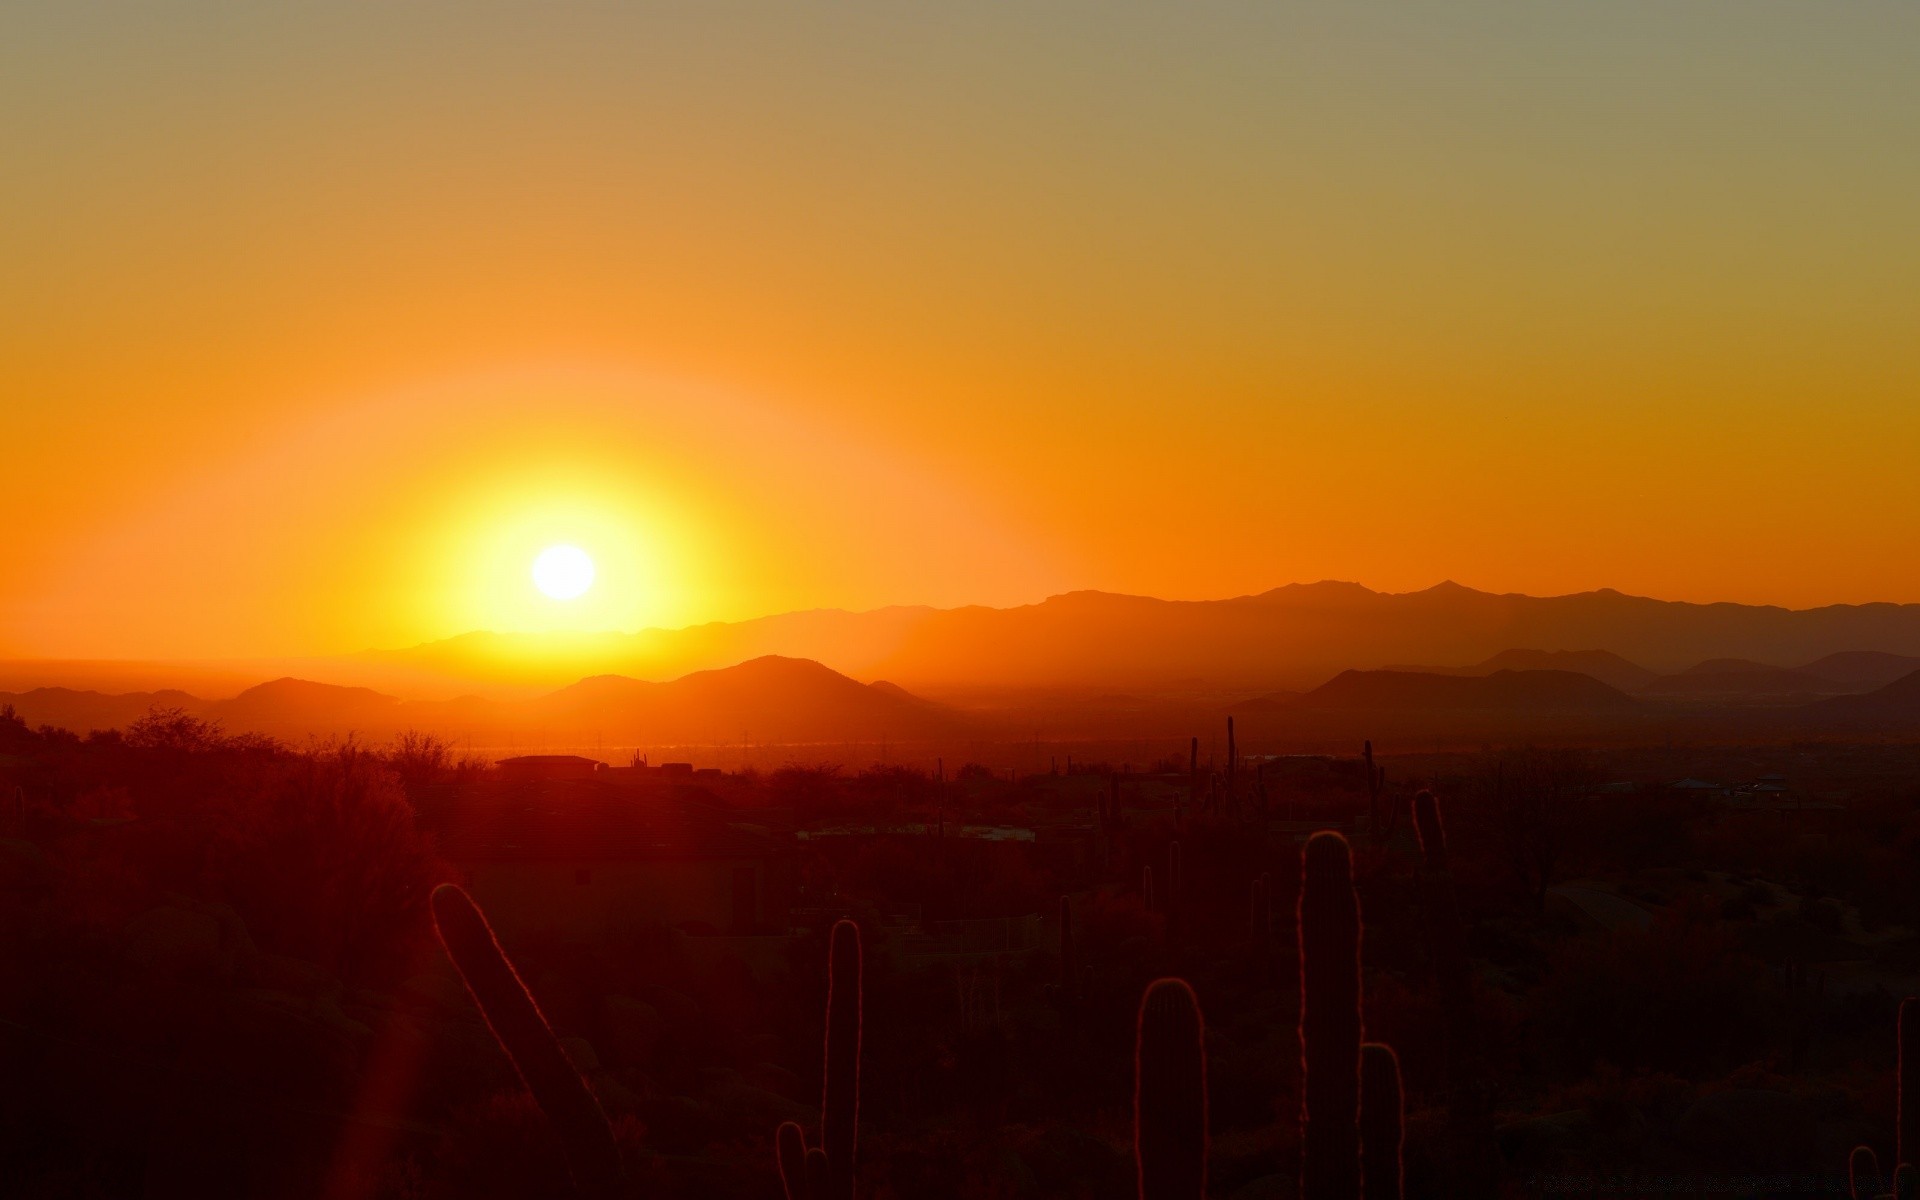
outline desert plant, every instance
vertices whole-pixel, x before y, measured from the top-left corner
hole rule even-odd
[[[1853,1149],[1849,1162],[1849,1184],[1853,1200],[1864,1200],[1889,1194],[1897,1200],[1908,1200],[1916,1194],[1915,1155],[1920,1154],[1920,997],[1909,996],[1902,1000],[1899,1008],[1897,1030],[1895,1171],[1891,1181],[1883,1181],[1876,1153],[1864,1144]],[[1890,1192],[1881,1191],[1883,1182],[1890,1183]]]
[[[1344,836],[1330,830],[1314,834],[1304,847],[1298,914],[1301,1005],[1299,1027],[1303,1072],[1301,1107],[1302,1136],[1301,1195],[1316,1200],[1356,1200],[1360,1195],[1360,1047],[1361,1041],[1360,916],[1353,878],[1351,850]]]
[[[1381,818],[1380,796],[1384,788],[1385,778],[1385,766],[1376,766],[1371,740],[1366,740],[1363,746],[1363,761],[1368,793],[1368,835],[1376,843],[1384,841],[1387,829]]]
[[[1391,1047],[1376,1042],[1361,1045],[1360,1151],[1362,1184],[1366,1200],[1401,1200],[1403,1193],[1403,1098],[1398,1058]]]
[[[1387,1045],[1360,1042],[1364,1030],[1360,970],[1363,927],[1354,881],[1351,847],[1341,834],[1325,830],[1311,837],[1303,851],[1298,933],[1302,997],[1299,1034],[1302,1051],[1302,1196],[1314,1200],[1351,1200],[1362,1195],[1398,1200],[1402,1193],[1402,1091],[1398,1058]]]
[[[1227,799],[1230,804],[1234,797],[1234,787],[1236,779],[1237,750],[1236,746],[1234,717],[1227,716],[1227,754],[1225,786]]]
[[[1447,841],[1438,801],[1430,791],[1422,790],[1413,799],[1413,818],[1424,862],[1420,888],[1428,925],[1428,934],[1440,995],[1447,1051],[1454,1052],[1467,1041],[1466,1025],[1470,1015],[1470,976],[1456,891],[1450,867]]]
[[[1062,896],[1059,903],[1058,978],[1051,990],[1054,1003],[1063,1010],[1075,1008],[1085,997],[1085,979],[1077,960],[1071,903],[1068,897]]]
[[[1139,1200],[1202,1200],[1206,1189],[1208,1133],[1204,1022],[1196,996],[1184,979],[1164,978],[1153,982],[1142,995],[1136,1028],[1135,1151]]]
[[[625,1192],[623,1167],[611,1127],[596,1097],[565,1051],[512,964],[499,945],[481,910],[461,888],[445,883],[433,891],[431,905],[439,938],[496,1038],[539,1107],[557,1130],[577,1192],[590,1198],[615,1197]]]
[[[1471,973],[1466,951],[1466,939],[1439,800],[1424,788],[1412,799],[1413,821],[1424,860],[1419,885],[1440,1008],[1439,1071],[1446,1081],[1450,1125],[1469,1162],[1480,1172],[1479,1186],[1492,1187],[1492,1165],[1497,1155],[1492,1122],[1491,1099],[1482,1071],[1467,1053],[1475,1044]]]
[[[776,1132],[776,1158],[787,1200],[849,1200],[854,1195],[862,1030],[863,968],[861,937],[857,924],[844,918],[834,924],[830,941],[820,1145],[808,1148],[800,1126],[792,1122],[783,1123]]]

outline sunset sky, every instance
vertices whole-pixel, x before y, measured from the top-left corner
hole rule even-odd
[[[1554,593],[1606,586],[1669,598],[1793,604],[1920,598],[1920,4],[1854,3],[1045,4],[72,3],[6,6],[0,33],[0,472],[10,509],[0,570],[0,656],[203,657],[336,652],[408,644],[472,629],[639,629],[814,607],[1027,602],[1081,586],[1199,599],[1330,577],[1406,591],[1449,578],[1483,589]],[[555,542],[587,548],[599,574],[577,601],[540,595],[529,563]]]

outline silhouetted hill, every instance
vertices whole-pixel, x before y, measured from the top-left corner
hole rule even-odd
[[[1890,683],[1869,693],[1831,697],[1808,705],[1808,712],[1817,718],[1920,721],[1920,669]]]
[[[1880,688],[1920,669],[1920,657],[1872,651],[1846,651],[1829,655],[1798,668],[1806,673],[1863,691]]]
[[[607,731],[611,736],[670,742],[746,740],[780,742],[873,740],[921,735],[955,724],[954,715],[889,684],[884,688],[868,686],[808,660],[766,656],[725,669],[697,672],[668,683],[652,683],[612,675],[588,679],[523,706],[528,715],[543,725]]]
[[[850,675],[890,678],[923,695],[970,687],[1159,690],[1209,687],[1267,691],[1306,687],[1346,669],[1372,669],[1395,663],[1483,663],[1519,645],[1546,655],[1603,648],[1611,655],[1669,675],[1708,658],[1740,658],[1771,662],[1806,662],[1847,650],[1920,656],[1920,605],[1873,604],[1797,610],[1766,606],[1666,602],[1605,590],[1554,597],[1491,594],[1449,583],[1405,594],[1378,593],[1352,583],[1322,582],[1215,601],[1171,601],[1082,590],[1016,608],[888,608],[871,612],[811,611],[745,621],[565,641],[549,655],[531,635],[476,635],[359,660],[360,668],[438,672],[468,680],[525,682],[542,673],[553,682],[607,672],[658,679],[771,654],[811,659]],[[1557,668],[1550,658],[1499,665]]]
[[[183,691],[171,689],[113,694],[59,687],[41,687],[18,693],[0,692],[0,706],[11,706],[29,726],[49,725],[82,733],[95,729],[123,728],[157,708],[176,708],[198,715],[204,712],[207,703]]]
[[[1328,711],[1400,712],[1417,711],[1531,714],[1614,714],[1634,712],[1640,707],[1631,697],[1587,675],[1568,671],[1499,671],[1483,676],[1444,675],[1412,672],[1349,670],[1297,699],[1279,702],[1301,709]]]
[[[1624,692],[1634,692],[1659,677],[1657,673],[1610,652],[1602,650],[1574,650],[1546,651],[1534,649],[1509,649],[1501,652],[1481,662],[1463,667],[1392,666],[1384,669],[1432,674],[1485,676],[1503,670],[1526,671],[1556,670],[1577,672],[1596,679]]]
[[[52,724],[76,730],[124,727],[156,707],[177,707],[218,722],[228,733],[257,732],[296,741],[307,736],[388,736],[408,728],[467,738],[597,737],[616,742],[684,743],[860,741],[918,737],[965,727],[956,713],[890,684],[868,686],[811,661],[766,656],[749,662],[659,683],[611,675],[592,677],[531,701],[494,701],[471,696],[444,702],[405,702],[373,690],[284,678],[250,688],[230,699],[208,702],[182,692],[109,694],[52,689],[0,696],[0,704],[11,703],[30,724]]]
[[[346,687],[292,678],[283,678],[249,688],[231,699],[207,704],[205,712],[231,732],[252,731],[287,736],[319,732],[377,731],[392,728],[401,718],[402,703],[397,698],[362,687]]]
[[[1700,663],[1681,672],[1654,680],[1642,689],[1644,695],[1729,703],[1799,700],[1857,690],[1806,670],[1794,670],[1742,659],[1716,659]]]

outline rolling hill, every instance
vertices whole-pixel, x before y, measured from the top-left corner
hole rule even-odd
[[[1571,650],[1549,651],[1530,649],[1508,649],[1478,663],[1464,667],[1396,666],[1385,669],[1429,674],[1485,676],[1500,671],[1568,671],[1586,675],[1624,692],[1635,692],[1661,676],[1612,652],[1601,650]]]
[[[1726,703],[1754,703],[1804,701],[1813,698],[1859,690],[1805,670],[1788,669],[1743,659],[1715,659],[1700,663],[1683,671],[1654,680],[1642,689],[1643,695]]]
[[[104,693],[94,690],[78,690],[62,687],[43,687],[20,692],[0,692],[0,707],[10,706],[31,726],[48,725],[84,733],[92,729],[121,728],[139,719],[155,708],[177,708],[198,715],[205,711],[208,703],[184,691],[169,689],[123,693]]]
[[[866,685],[809,660],[765,656],[729,668],[697,672],[670,682],[656,683],[609,675],[590,678],[515,708],[546,728],[594,729],[616,736],[644,732],[649,740],[676,742],[745,740],[799,742],[921,736],[956,725],[956,715],[892,685]]]
[[[1869,693],[1831,697],[1809,705],[1807,711],[1817,721],[1839,720],[1848,723],[1896,723],[1910,726],[1920,721],[1920,670],[1917,670]]]
[[[1586,675],[1569,671],[1499,671],[1482,676],[1428,674],[1415,672],[1351,670],[1298,698],[1281,702],[1284,706],[1305,710],[1378,713],[1421,712],[1538,715],[1594,714],[1611,715],[1637,712],[1641,707],[1632,697]]]
[[[665,683],[614,676],[595,676],[531,700],[499,701],[470,697],[441,702],[407,702],[367,689],[286,678],[255,686],[230,699],[208,701],[182,692],[111,694],[50,689],[0,694],[0,704],[12,704],[29,724],[52,724],[78,731],[123,727],[155,707],[177,707],[221,724],[228,732],[258,732],[290,740],[351,734],[380,739],[413,727],[452,737],[602,737],[615,742],[685,743],[858,741],[920,737],[967,728],[963,717],[890,684],[866,685],[810,661],[767,656],[731,667],[695,673]]]
[[[1800,671],[1846,686],[1851,690],[1866,691],[1883,687],[1920,669],[1920,656],[1903,655],[1874,651],[1846,651],[1829,655],[1799,667]]]

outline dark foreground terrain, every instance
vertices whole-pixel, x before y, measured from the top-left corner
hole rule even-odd
[[[79,736],[0,717],[0,1194],[15,1196],[509,1197],[564,1194],[568,1167],[553,1125],[528,1096],[435,937],[429,898],[442,881],[468,889],[607,1113],[634,1194],[780,1197],[774,1131],[786,1120],[819,1137],[830,929],[851,919],[865,944],[858,1169],[861,1196],[1115,1197],[1134,1192],[1135,1018],[1153,979],[1186,979],[1205,1018],[1209,1195],[1254,1199],[1299,1193],[1302,991],[1295,931],[1303,845],[1319,829],[1347,835],[1361,911],[1365,1037],[1396,1049],[1405,1087],[1406,1194],[1843,1194],[1849,1149],[1863,1142],[1893,1157],[1897,1001],[1920,986],[1920,748],[1900,743],[1383,755],[1384,780],[1359,757],[1239,755],[1148,764],[1062,763],[1043,775],[948,763],[939,770],[799,768],[733,775],[660,765],[458,764],[431,738],[296,752],[259,737],[231,738],[187,715],[158,713],[118,732]],[[1421,788],[1436,795],[1449,849],[1444,864],[1423,853],[1411,811]]]

